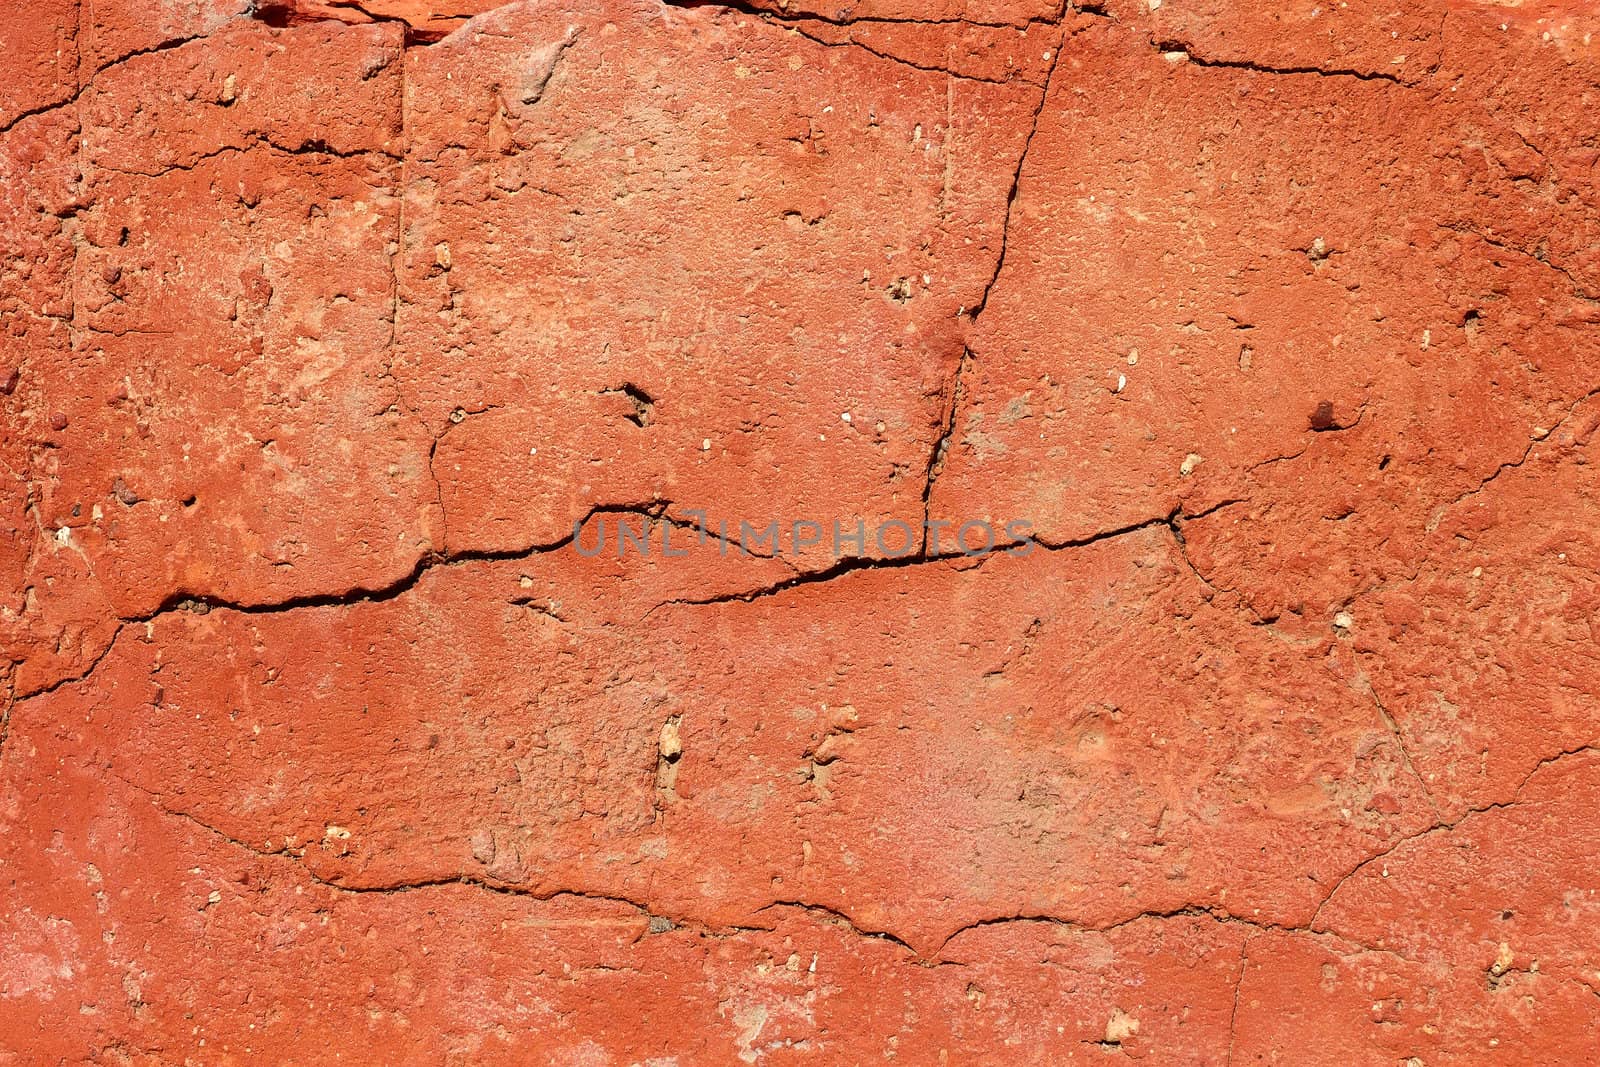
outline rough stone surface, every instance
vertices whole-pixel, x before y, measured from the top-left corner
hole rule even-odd
[[[1562,3],[909,0],[663,4],[653,0],[167,0],[0,3],[0,1064],[420,1063],[736,1063],[1583,1064],[1600,1048],[1600,631],[1600,192],[1600,13]],[[925,519],[1032,524],[975,557]],[[717,533],[778,520],[782,542],[724,551]],[[914,529],[909,542],[830,543],[857,525]],[[794,520],[825,528],[817,544],[793,544]],[[624,525],[654,549],[616,552]]]

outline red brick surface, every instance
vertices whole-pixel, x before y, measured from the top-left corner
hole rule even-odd
[[[1586,1064],[1600,1056],[1600,495],[1593,470],[1600,413],[1600,10],[1590,3],[1112,0],[1088,9],[1022,0],[451,2],[14,0],[0,9],[0,1064],[1058,1064]],[[964,555],[954,524],[1027,522],[1034,541]],[[778,521],[779,549],[723,550],[715,533]],[[616,551],[620,527],[650,532],[652,554]],[[796,547],[792,522],[817,522],[821,541]],[[870,532],[840,555],[828,527]]]

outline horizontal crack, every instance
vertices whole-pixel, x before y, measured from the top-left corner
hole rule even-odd
[[[742,0],[663,0],[665,6],[687,9],[714,8],[781,23],[811,21],[843,28],[858,25],[890,25],[948,26],[1022,30],[1032,26],[1056,26],[1069,13],[1103,14],[1103,7],[1099,3],[1078,5],[1067,1],[1052,17],[1032,16],[1009,21],[976,19],[964,16],[925,18],[905,16],[838,16],[819,12],[771,10]]]
[[[128,787],[149,798],[154,808],[164,815],[187,823],[259,859],[280,861],[295,867],[310,883],[352,897],[404,894],[458,886],[541,904],[567,899],[631,908],[645,924],[645,933],[677,928],[692,929],[706,936],[723,938],[752,933],[772,933],[774,927],[740,924],[713,924],[691,915],[669,914],[648,903],[608,891],[562,888],[543,892],[466,875],[445,875],[371,885],[353,885],[316,873],[292,849],[264,849],[243,841],[188,811],[167,806],[159,792],[132,781],[113,770],[110,774]],[[1143,910],[1106,923],[1093,925],[1047,914],[1014,914],[989,917],[968,922],[941,939],[936,950],[924,956],[893,931],[866,928],[841,908],[794,899],[778,899],[751,909],[756,916],[779,908],[800,911],[858,939],[893,945],[908,955],[907,963],[932,968],[950,963],[944,954],[950,943],[963,934],[987,927],[1020,924],[1044,924],[1079,933],[1111,933],[1142,922],[1192,918],[1223,924],[1235,924],[1257,931],[1272,931],[1333,938],[1364,952],[1375,952],[1407,959],[1400,953],[1367,945],[1337,932],[1248,919],[1216,906],[1187,905],[1165,910]]]
[[[342,159],[354,159],[375,156],[398,163],[401,158],[380,149],[339,149],[319,140],[307,140],[296,146],[282,143],[265,136],[257,136],[245,145],[223,145],[199,154],[187,162],[169,165],[153,171],[146,171],[95,164],[93,169],[122,176],[155,179],[174,173],[191,172],[206,162],[230,154],[244,154],[256,148],[264,148],[283,155],[324,157]]]
[[[246,615],[270,615],[310,609],[392,601],[414,589],[430,570],[473,563],[518,561],[561,550],[574,544],[575,532],[549,543],[509,550],[471,550],[423,555],[406,575],[384,586],[359,586],[340,592],[305,594],[274,601],[249,602],[184,591],[170,593],[152,612],[121,618],[111,640],[82,673],[16,696],[17,703],[50,693],[66,685],[87,680],[126,626],[147,624],[173,612],[229,611]],[[1022,557],[1034,551],[1050,553],[1078,549],[1160,527],[1175,529],[1174,524],[1203,517],[1238,501],[1225,501],[1195,514],[1172,513],[1073,539],[1054,541],[1039,538],[999,544],[984,552],[919,553],[900,557],[849,557],[815,571],[799,571],[790,578],[758,588],[703,598],[682,598],[663,601],[648,609],[641,621],[663,608],[754,601],[799,587],[825,583],[857,571],[897,569],[970,560],[974,569],[1000,553]],[[704,527],[683,524],[667,517],[665,502],[645,504],[595,506],[575,524],[575,531],[601,515],[631,515],[706,533]]]
[[[850,37],[843,40],[832,41],[807,30],[800,22],[781,22],[794,33],[821,46],[831,48],[857,48],[875,57],[926,73],[938,73],[960,80],[999,85],[1009,84],[1012,79],[992,77],[956,72],[944,67],[916,62],[910,59],[888,53]]]
[[[1052,542],[1035,537],[1029,542],[1020,541],[997,544],[987,551],[970,553],[959,550],[933,553],[923,552],[896,557],[848,557],[820,570],[803,572],[778,582],[749,590],[703,598],[684,598],[662,601],[645,614],[646,619],[656,611],[669,606],[703,606],[739,602],[750,602],[779,594],[798,587],[828,582],[849,574],[863,571],[904,569],[939,563],[970,561],[975,569],[997,554],[1009,554],[1021,557],[1034,551],[1055,552],[1076,549],[1170,524],[1175,516],[1169,515],[1145,520],[1078,538]]]
[[[844,929],[859,938],[881,940],[899,947],[912,955],[919,962],[923,962],[917,952],[904,940],[890,932],[863,928],[845,912],[828,906],[794,900],[777,900],[757,910],[763,912],[777,908],[787,908],[796,909],[823,919],[832,925]]]
[[[432,553],[422,556],[409,573],[388,585],[377,587],[357,587],[345,592],[296,596],[277,601],[255,603],[230,601],[219,597],[180,592],[169,595],[158,608],[148,614],[122,620],[127,623],[146,623],[170,612],[181,610],[224,610],[247,614],[272,614],[309,608],[345,606],[391,601],[412,590],[429,571],[442,566],[458,566],[469,563],[516,561],[560,550],[574,543],[575,533],[570,533],[553,542],[509,550],[464,550],[453,553]],[[596,505],[574,525],[581,527],[600,515],[612,514],[633,515],[654,519],[661,517],[661,511],[654,504]]]
[[[1246,918],[1219,906],[1189,904],[1170,909],[1144,910],[1101,924],[1086,924],[1067,918],[1046,914],[1018,914],[992,917],[971,922],[952,932],[940,945],[938,952],[940,959],[951,941],[965,933],[986,927],[1016,924],[1040,924],[1054,926],[1071,932],[1102,934],[1111,933],[1139,923],[1187,918],[1207,920],[1224,925],[1238,925],[1255,932],[1273,932],[1333,938],[1356,947],[1359,951],[1384,954],[1406,959],[1400,953],[1368,945],[1333,931],[1315,930],[1308,925],[1300,926]]]
[[[1234,69],[1279,76],[1306,75],[1321,77],[1347,77],[1368,81],[1381,81],[1412,88],[1416,83],[1382,71],[1366,71],[1349,68],[1327,68],[1312,66],[1278,66],[1247,60],[1225,60],[1205,57],[1196,53],[1192,44],[1179,40],[1151,37],[1151,45],[1158,51],[1171,54],[1181,53],[1188,62],[1200,67]]]

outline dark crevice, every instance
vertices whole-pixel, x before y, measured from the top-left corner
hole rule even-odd
[[[112,775],[128,787],[148,797],[157,810],[170,817],[189,823],[224,842],[261,859],[284,860],[294,865],[314,884],[345,894],[356,895],[384,895],[416,892],[452,886],[463,886],[487,892],[544,903],[568,899],[623,906],[638,912],[652,931],[693,924],[683,920],[667,919],[642,902],[614,894],[566,888],[543,892],[465,874],[443,875],[368,885],[351,885],[313,871],[295,851],[289,848],[267,849],[256,847],[214,826],[188,811],[167,806],[158,792],[111,771]]]
[[[881,940],[896,946],[911,954],[917,962],[924,962],[919,954],[906,942],[891,932],[866,929],[858,925],[850,916],[836,908],[793,900],[778,900],[758,910],[763,912],[776,908],[788,908],[797,909],[821,918],[833,925],[843,928],[858,937]]]
[[[86,679],[108,652],[125,626],[149,623],[168,613],[181,612],[204,615],[216,610],[248,615],[268,615],[300,610],[390,602],[413,590],[428,572],[440,566],[459,566],[472,563],[517,561],[557,551],[574,544],[578,531],[601,515],[629,515],[660,522],[671,522],[666,513],[671,503],[659,500],[640,504],[595,506],[574,524],[574,532],[548,543],[516,549],[426,553],[405,576],[381,586],[357,586],[341,592],[310,594],[263,602],[242,602],[212,595],[181,591],[170,594],[152,612],[120,619],[112,639],[84,672],[16,698],[20,701]],[[666,606],[697,606],[757,600],[801,586],[824,583],[855,571],[896,569],[938,563],[970,562],[974,568],[1000,553],[1023,557],[1035,550],[1050,552],[1076,549],[1158,527],[1171,527],[1177,522],[1203,517],[1236,501],[1227,501],[1189,516],[1177,512],[1076,538],[1054,542],[1038,539],[997,544],[984,551],[955,551],[928,556],[912,553],[896,557],[848,557],[820,570],[803,572],[761,588],[700,599],[674,599],[657,604],[644,617]],[[703,526],[690,525],[684,528],[705,530]]]
[[[654,417],[655,400],[649,393],[630,382],[626,382],[618,387],[601,391],[601,395],[624,397],[633,408],[632,412],[624,416],[628,421],[641,428],[650,425]]]
[[[1151,44],[1158,51],[1170,54],[1181,53],[1187,61],[1199,67],[1243,70],[1276,76],[1303,75],[1322,77],[1347,77],[1368,81],[1380,81],[1408,87],[1415,84],[1390,73],[1342,68],[1324,68],[1312,66],[1277,66],[1244,60],[1227,60],[1208,58],[1195,54],[1191,44],[1179,40],[1151,38]]]
[[[1030,17],[1012,21],[976,19],[965,17],[920,18],[905,16],[841,16],[802,10],[774,10],[741,0],[663,0],[666,6],[690,10],[704,8],[714,8],[783,23],[810,21],[843,28],[855,25],[884,25],[949,26],[1023,30],[1036,25],[1057,26],[1068,10],[1092,14],[1104,14],[1101,4],[1075,6],[1070,4],[1052,17]]]
[[[292,0],[265,0],[254,5],[249,16],[276,30],[319,22],[341,22],[347,24],[394,24],[402,30],[405,46],[423,46],[434,43],[449,35],[452,30],[417,27],[401,16],[380,14],[368,10],[359,3],[348,0],[327,0],[327,7],[352,15],[348,21],[337,16],[301,12]],[[444,16],[437,21],[458,24],[467,22],[468,16]]]
[[[456,566],[476,562],[499,562],[520,560],[563,549],[573,543],[575,535],[570,533],[553,542],[522,548],[503,550],[465,550],[458,552],[434,552],[423,555],[406,576],[385,585],[372,587],[358,586],[343,592],[296,596],[277,601],[253,603],[232,601],[210,595],[180,592],[170,595],[153,611],[141,616],[124,619],[123,623],[147,623],[169,612],[181,611],[202,614],[217,610],[256,615],[272,614],[311,608],[351,606],[364,603],[390,602],[412,590],[429,571],[441,566]],[[594,506],[575,525],[582,526],[601,514],[637,515],[653,519],[661,518],[663,506],[659,501],[647,504]]]
[[[5,678],[6,690],[3,705],[0,705],[0,760],[3,760],[6,742],[9,736],[12,711],[18,702],[18,698],[15,692],[14,668],[8,668],[5,672]]]
[[[1065,43],[1064,35],[1056,41],[1041,89],[1039,102],[1031,116],[1029,128],[1008,190],[999,252],[994,269],[977,303],[968,310],[969,317],[974,323],[982,313],[1002,273],[1009,244],[1011,222],[1019,192],[1027,158],[1039,129],[1041,119],[1050,95],[1051,84]]]
[[[51,113],[75,102],[78,94],[72,94],[67,96],[39,106],[25,110],[19,113],[6,123],[0,125],[0,136],[8,133],[15,127],[28,119]]]
[[[1176,523],[1203,517],[1239,501],[1226,501],[1198,513],[1182,515],[1179,511],[1079,537],[1055,541],[1034,537],[1027,540],[997,544],[988,550],[967,552],[959,550],[929,554],[911,553],[895,557],[848,557],[818,571],[808,571],[756,589],[697,599],[675,599],[662,602],[646,613],[645,618],[664,607],[692,607],[755,601],[800,587],[828,582],[855,572],[912,568],[940,563],[957,564],[966,560],[975,568],[997,555],[1004,554],[1022,558],[1035,551],[1052,552],[1074,550],[1141,532],[1165,527],[1174,528]]]
[[[284,29],[291,25],[293,10],[288,4],[270,3],[261,3],[253,6],[249,14],[257,20],[274,29]]]
[[[829,47],[858,47],[883,59],[918,69],[981,82],[1002,83],[1006,80],[957,74],[941,68],[923,65],[876,50],[857,41],[829,41],[801,28],[806,22],[846,29],[854,25],[967,27],[1023,31],[1035,26],[1057,26],[1068,11],[1107,17],[1101,4],[1069,5],[1052,18],[1034,16],[1011,20],[989,20],[960,17],[926,18],[891,16],[842,17],[821,12],[789,11],[764,8],[742,0],[663,0],[665,5],[687,10],[710,8],[745,15],[784,26],[814,42]],[[345,20],[334,14],[303,12],[293,0],[262,0],[251,9],[250,17],[274,29],[327,21],[355,24],[394,23],[402,28],[406,47],[426,46],[444,39],[475,16],[440,16],[435,22],[448,24],[448,28],[418,27],[402,16],[377,14],[354,0],[329,0],[328,7],[351,16]]]
[[[378,149],[338,149],[321,140],[310,139],[295,145],[278,142],[261,135],[245,145],[223,145],[200,154],[187,162],[174,164],[152,171],[145,171],[97,164],[96,169],[107,173],[139,178],[156,179],[170,174],[190,172],[207,162],[231,154],[243,154],[256,149],[263,149],[287,156],[312,156],[343,159],[355,159],[371,157],[397,162],[400,158]],[[142,332],[151,334],[155,331],[122,331],[126,333]]]
[[[1507,253],[1529,259],[1559,274],[1570,284],[1574,298],[1590,304],[1600,304],[1600,293],[1592,292],[1582,286],[1569,268],[1551,261],[1542,245],[1532,250],[1520,248],[1487,234],[1466,221],[1450,223],[1436,223],[1438,229],[1459,235],[1468,235],[1476,237],[1490,247]]]
[[[971,348],[964,346],[952,378],[951,395],[944,414],[940,432],[931,449],[925,470],[924,485],[921,498],[924,521],[924,528],[921,552],[925,557],[928,553],[928,521],[931,517],[931,500],[935,482],[942,471],[949,445],[954,432],[965,388],[964,377],[966,367],[971,357]]]

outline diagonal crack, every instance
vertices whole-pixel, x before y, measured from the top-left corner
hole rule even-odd
[[[1470,819],[1494,811],[1507,810],[1521,803],[1522,793],[1534,777],[1546,769],[1572,756],[1588,752],[1600,752],[1600,738],[1593,742],[1573,748],[1539,760],[1514,788],[1508,799],[1484,804],[1466,809],[1454,820],[1440,820],[1414,833],[1403,836],[1380,851],[1357,864],[1348,872],[1339,878],[1317,906],[1305,928],[1313,932],[1334,932],[1327,928],[1317,931],[1316,926],[1321,913],[1337,894],[1345,883],[1370,866],[1387,858],[1410,843],[1435,834],[1454,830]]]
[[[998,252],[993,271],[975,306],[967,310],[970,328],[984,311],[1003,270],[1009,245],[1011,225],[1026,163],[1050,94],[1052,82],[1067,36],[1063,33],[1057,37],[1036,108],[1033,113],[1007,196]],[[926,558],[929,549],[928,536],[932,491],[942,468],[954,433],[965,388],[964,375],[973,356],[971,346],[964,346],[952,379],[941,431],[932,446],[926,468],[922,497],[924,524],[921,551]]]
[[[196,41],[206,39],[210,34],[200,34],[187,37],[170,38],[152,45],[129,51],[103,63],[83,78],[80,71],[79,86],[73,93],[45,104],[23,111],[0,126],[0,135],[4,135],[23,121],[77,104],[83,95],[91,89],[100,75],[113,68],[140,57],[172,50]],[[82,25],[74,36],[75,44],[80,38]],[[81,4],[78,10],[81,19]]]
[[[124,619],[124,623],[146,623],[172,611],[183,610],[199,611],[228,610],[244,614],[272,614],[302,609],[391,601],[412,590],[429,571],[442,566],[454,567],[477,562],[500,562],[526,559],[560,550],[572,544],[576,538],[576,533],[569,533],[552,542],[508,550],[464,550],[452,553],[434,553],[423,555],[408,574],[386,585],[373,587],[358,586],[344,592],[302,595],[269,602],[239,602],[217,597],[179,592],[171,595],[153,611],[145,615]],[[574,527],[586,525],[597,516],[607,514],[634,515],[655,518],[660,516],[659,506],[652,504],[594,505]]]
[[[1531,438],[1528,445],[1517,458],[1501,463],[1474,488],[1462,493],[1438,510],[1441,518],[1444,512],[1465,500],[1482,492],[1505,472],[1523,466],[1531,457],[1537,446],[1551,439],[1576,413],[1578,408],[1588,401],[1600,395],[1600,387],[1595,387],[1572,401],[1567,410],[1548,430]],[[1428,527],[1430,531],[1437,527],[1435,522]]]
[[[1427,782],[1413,762],[1399,725],[1386,708],[1369,680],[1366,684],[1367,690],[1385,725],[1391,734],[1400,751],[1404,764],[1418,783],[1429,805],[1433,810],[1436,821],[1442,817],[1442,811]]]

